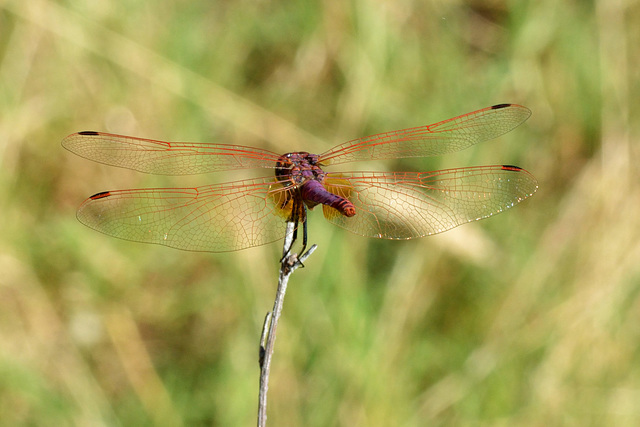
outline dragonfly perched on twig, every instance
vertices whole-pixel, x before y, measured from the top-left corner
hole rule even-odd
[[[168,142],[90,131],[71,134],[61,142],[65,148],[89,160],[152,174],[183,175],[252,168],[267,168],[276,170],[274,176],[191,188],[161,188],[106,191],[91,196],[79,207],[77,217],[84,224],[103,233],[126,240],[159,244],[185,250],[218,252],[233,251],[270,243],[283,238],[287,221],[303,225],[303,246],[307,246],[307,211],[321,204],[326,220],[357,234],[382,239],[409,239],[443,232],[462,224],[491,216],[511,207],[530,196],[537,190],[537,182],[531,174],[517,166],[503,165],[468,167],[427,172],[325,172],[324,167],[356,161],[432,156],[454,152],[507,133],[525,121],[532,114],[526,107],[513,104],[500,104],[430,125],[378,134],[346,142],[318,155],[305,152],[293,152],[282,155],[263,149],[234,145]]]

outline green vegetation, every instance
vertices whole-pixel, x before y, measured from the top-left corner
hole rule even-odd
[[[100,191],[123,188],[198,185],[264,175],[261,171],[179,177],[151,176],[93,163],[65,151],[58,143],[67,133],[96,130],[174,141],[214,142],[257,146],[281,153],[298,150],[317,152],[358,136],[431,123],[504,101],[527,105],[534,114],[523,126],[498,139],[443,158],[382,162],[364,166],[371,170],[419,170],[488,164],[516,164],[532,172],[541,183],[537,195],[502,215],[436,236],[407,242],[374,241],[334,228],[315,210],[310,221],[310,240],[320,248],[292,277],[279,330],[269,392],[269,426],[574,425],[638,425],[640,418],[640,199],[638,156],[640,112],[640,5],[636,2],[363,2],[92,2],[5,0],[0,9],[0,425],[184,425],[253,426],[257,412],[258,341],[264,315],[271,307],[277,279],[280,244],[223,254],[192,253],[112,239],[78,224],[74,211],[84,198]]]

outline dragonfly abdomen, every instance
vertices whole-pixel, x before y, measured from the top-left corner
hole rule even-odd
[[[331,207],[337,210],[342,214],[348,217],[353,217],[356,213],[355,206],[349,200],[334,194],[326,190],[324,186],[319,182],[315,180],[308,180],[302,185],[301,192],[302,198],[310,209],[319,204],[323,204]]]

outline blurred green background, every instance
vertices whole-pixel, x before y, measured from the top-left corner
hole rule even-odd
[[[118,240],[87,229],[75,220],[75,209],[86,197],[100,191],[124,188],[199,185],[265,175],[264,171],[182,177],[156,177],[92,163],[62,149],[60,139],[77,130],[96,130],[167,140],[253,145],[281,153],[299,150],[320,152],[347,140],[379,132],[427,124],[502,102],[522,103],[534,112],[529,122],[501,138],[443,158],[403,160],[363,166],[375,170],[416,170],[503,163],[520,165],[539,178],[538,194],[502,215],[439,235],[407,242],[373,241],[330,226],[316,210],[310,218],[310,240],[320,248],[292,278],[279,331],[269,392],[269,426],[574,425],[639,425],[640,416],[640,195],[637,142],[639,134],[640,6],[638,1],[363,1],[329,2],[215,1],[0,1],[0,425],[244,426],[256,424],[258,377],[258,341],[264,315],[271,308],[277,279],[280,244],[223,254],[192,253]]]

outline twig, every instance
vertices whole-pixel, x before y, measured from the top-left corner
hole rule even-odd
[[[297,254],[291,252],[291,248],[293,241],[293,231],[296,223],[288,222],[281,263],[278,286],[273,309],[271,312],[267,313],[261,335],[259,360],[261,373],[260,377],[258,419],[258,427],[265,427],[267,416],[266,412],[267,404],[267,394],[271,360],[273,355],[277,324],[282,310],[285,293],[290,275],[298,268],[302,266],[304,261],[314,252],[318,245],[312,245],[310,249],[298,258]]]

